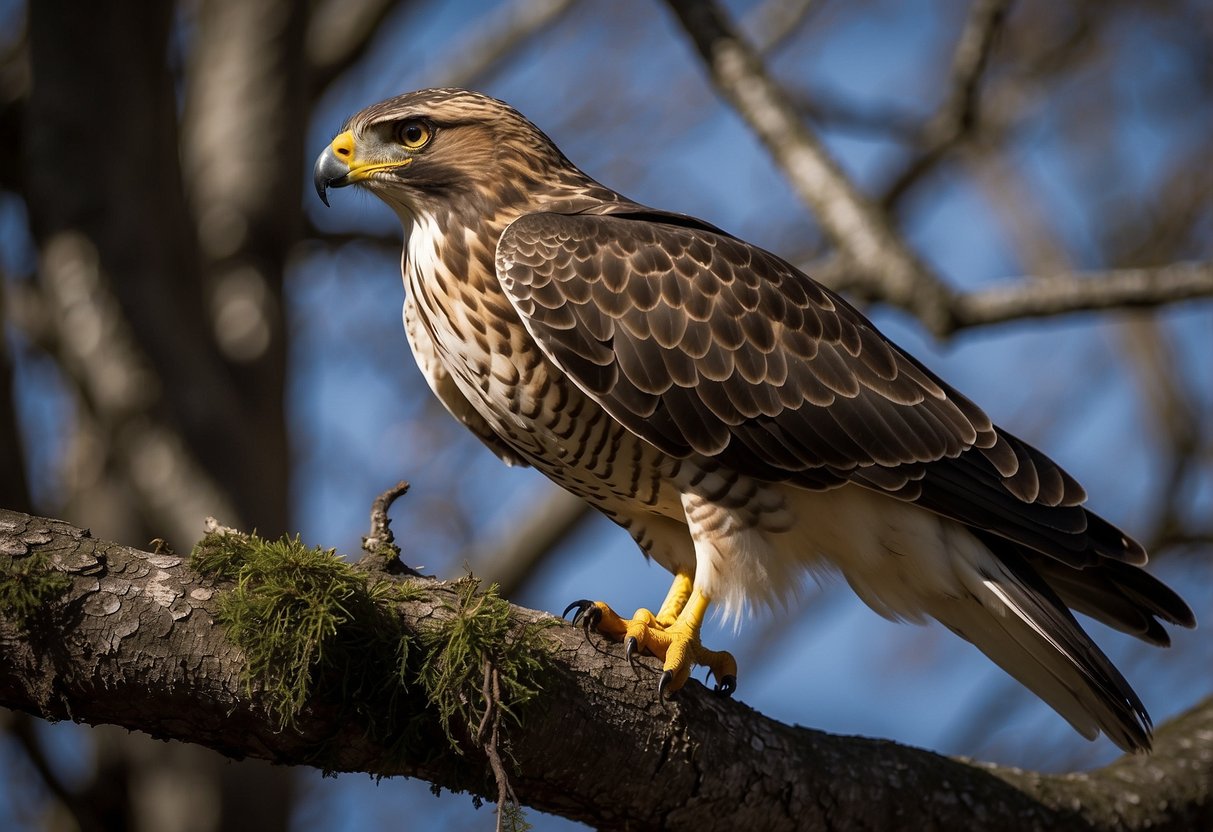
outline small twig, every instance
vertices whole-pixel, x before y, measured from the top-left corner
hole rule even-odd
[[[949,95],[921,132],[922,150],[894,179],[885,192],[882,202],[886,210],[892,210],[909,189],[939,163],[949,151],[977,132],[980,113],[980,84],[997,36],[1005,19],[1010,0],[980,0],[972,8],[953,55]]]
[[[410,484],[403,480],[382,493],[373,501],[370,518],[371,524],[369,534],[362,538],[361,547],[369,557],[362,559],[367,562],[367,567],[374,567],[393,574],[418,574],[400,561],[400,548],[394,543],[394,535],[390,528],[391,521],[388,514],[391,505],[408,491]]]

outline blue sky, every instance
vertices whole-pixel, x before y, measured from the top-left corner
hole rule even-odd
[[[695,56],[660,5],[631,0],[617,16],[635,20],[623,35],[591,10],[576,12],[484,88],[520,108],[587,171],[641,201],[698,215],[763,245],[778,247],[800,222],[811,236],[813,222],[738,117],[716,103]],[[1096,765],[1117,755],[1110,743],[1087,745],[1044,705],[1027,696],[971,647],[941,629],[890,624],[872,613],[836,581],[804,593],[823,613],[789,613],[790,626],[771,628],[764,618],[747,624],[739,635],[715,623],[704,640],[737,650],[743,665],[739,697],[772,717],[832,731],[888,737],[926,747],[1036,766]],[[1141,391],[1119,356],[1118,321],[1088,316],[994,327],[938,344],[902,313],[876,309],[873,317],[885,331],[980,403],[1008,428],[1039,444],[1087,483],[1095,508],[1132,528],[1139,504],[1156,485],[1135,399]],[[362,529],[365,500],[399,474],[414,482],[414,495],[447,475],[451,451],[411,443],[408,424],[421,406],[393,389],[383,391],[389,406],[324,408],[396,383],[415,393],[422,390],[399,335],[400,367],[391,367],[393,381],[322,357],[330,347],[315,342],[300,363],[316,374],[298,384],[299,410],[317,433],[388,437],[408,458],[368,451],[352,460],[357,471],[341,478],[361,494],[301,493],[303,529],[313,540],[352,544]],[[874,3],[853,16],[838,10],[828,38],[811,38],[780,54],[775,64],[785,76],[871,106],[928,114],[937,79],[924,71],[924,56],[948,52],[958,27],[954,4]],[[969,181],[943,178],[906,231],[919,253],[958,287],[974,288],[1021,273],[1012,242],[992,219],[988,203]],[[669,578],[639,557],[627,536],[602,520],[571,539],[516,602],[555,612],[590,588],[623,611],[657,602]],[[376,71],[355,76],[335,94],[331,109],[342,116],[378,98],[441,80],[443,43],[467,22],[458,3],[402,15],[370,58]],[[1090,268],[1086,195],[1092,173],[1076,160],[1046,107],[1016,148],[1027,187],[1040,194],[1078,266]],[[1096,636],[1136,683],[1158,722],[1188,707],[1210,689],[1191,669],[1210,666],[1213,654],[1196,634],[1180,633],[1170,653],[1149,652],[1092,624]],[[341,272],[342,310],[323,304],[334,332],[353,337],[373,318],[397,328],[398,312],[380,307],[389,291],[401,301],[396,261],[347,247],[294,276],[306,293],[332,293],[331,278],[312,275],[311,268]],[[1141,117],[1116,138],[1124,193],[1147,182],[1174,136],[1161,137],[1148,123],[1150,91],[1166,81],[1166,59],[1124,67],[1123,93],[1142,102]],[[488,530],[502,528],[531,494],[547,487],[535,472],[505,470],[487,453],[474,448],[461,458],[477,473],[463,498]],[[840,132],[826,136],[830,149],[860,183],[879,181],[892,161],[889,145]],[[315,203],[310,210],[328,228],[393,230],[394,217],[368,197],[341,192],[326,213]],[[1175,308],[1159,317],[1182,360],[1194,363],[1208,346],[1208,303]],[[432,804],[427,789],[382,784],[369,806],[402,800],[458,828],[469,821],[446,803]],[[1211,608],[1213,576],[1172,560],[1160,565],[1198,610]],[[616,92],[601,121],[568,120],[583,104],[569,99],[597,80]],[[971,722],[990,718],[989,702],[1006,702],[998,736],[982,737]],[[778,633],[758,666],[745,664],[748,641],[770,631]],[[686,101],[697,108],[695,128],[671,143],[669,119],[682,118]],[[413,557],[451,575],[461,567],[425,550]],[[321,115],[317,148],[341,119]],[[1195,511],[1211,510],[1206,488]],[[1195,374],[1207,400],[1211,380]],[[559,821],[543,819],[540,828],[563,828]],[[324,825],[348,816],[327,812]],[[346,829],[360,826],[357,809]]]
[[[288,396],[298,467],[293,491],[297,525],[307,541],[356,552],[371,498],[403,476],[414,484],[398,511],[397,529],[409,529],[405,558],[441,576],[456,576],[465,543],[504,528],[547,484],[533,471],[508,470],[455,426],[433,427],[434,404],[411,361],[400,324],[399,254],[355,243],[301,259],[288,277],[288,313],[294,336]],[[717,101],[691,48],[661,3],[622,0],[612,4],[583,4],[483,87],[526,113],[590,174],[642,201],[699,216],[774,250],[816,237],[812,219],[740,120]],[[736,650],[742,665],[738,697],[774,718],[841,733],[882,736],[934,749],[1036,767],[1100,764],[1117,755],[1110,743],[1087,745],[1046,707],[1021,691],[976,651],[940,628],[889,624],[865,608],[840,581],[819,588],[806,582],[805,603],[777,628],[761,617],[737,633],[714,622],[704,641]],[[1080,316],[991,327],[939,344],[903,313],[877,308],[872,316],[884,331],[984,407],[1004,426],[1041,446],[1087,484],[1095,509],[1139,534],[1158,476],[1139,401],[1142,391],[1120,354],[1123,324],[1115,317]],[[1097,159],[1077,154],[1046,104],[1016,142],[1018,174],[1040,203],[1077,267],[1095,269],[1090,199],[1132,199],[1185,135],[1156,99],[1175,71],[1164,50],[1130,48],[1151,31],[1125,31],[1116,87],[1134,114]],[[926,115],[938,99],[938,81],[959,25],[959,3],[826,4],[831,25],[781,51],[773,63],[785,79],[872,107]],[[334,86],[308,129],[309,158],[321,150],[345,117],[380,98],[442,81],[446,52],[488,3],[412,4],[390,20],[364,65]],[[1014,242],[994,220],[988,200],[969,180],[945,176],[925,189],[905,232],[919,254],[953,284],[970,290],[1022,273]],[[590,591],[622,610],[656,604],[669,577],[642,559],[627,536],[604,520],[575,535],[515,602],[555,612]],[[491,820],[462,796],[434,799],[427,784],[301,773],[307,793],[294,824],[299,831],[395,827],[401,818],[424,817],[426,829],[480,828]],[[1209,693],[1213,649],[1202,635],[1181,631],[1171,652],[1150,651],[1092,624],[1093,631],[1161,722]],[[1211,306],[1206,302],[1166,310],[1157,319],[1205,410],[1213,408],[1213,373],[1208,372]],[[19,378],[35,470],[47,475],[64,421],[52,373],[27,365]],[[299,173],[308,214],[321,229],[399,234],[394,217],[377,200],[348,189],[334,194],[327,210],[312,196],[309,171]],[[887,143],[840,132],[825,135],[831,151],[860,183],[881,182],[896,158]],[[1159,573],[1182,590],[1197,612],[1213,610],[1211,567],[1173,558],[1159,563]],[[0,257],[21,251],[19,207],[0,200]],[[1206,471],[1188,509],[1196,516],[1213,516],[1213,487]],[[998,710],[1011,713],[992,737],[972,727]],[[754,664],[745,659],[763,633],[774,635]],[[531,813],[539,830],[573,825]],[[581,100],[585,88],[611,94],[601,102]],[[1095,162],[1116,167],[1116,188],[1105,187],[1106,170]],[[462,511],[442,510],[453,498]]]

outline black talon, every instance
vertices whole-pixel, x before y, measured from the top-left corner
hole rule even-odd
[[[625,640],[624,646],[625,648],[625,656],[630,666],[635,667],[634,655],[638,648],[638,640],[633,636],[628,636]]]
[[[665,687],[673,681],[673,672],[670,670],[664,670],[661,675],[658,682],[657,691],[659,701],[668,701],[669,697],[665,696],[664,691]]]
[[[562,612],[562,619],[566,617],[570,611],[576,609],[577,611],[572,620],[572,623],[576,624],[578,620],[589,608],[593,607],[593,602],[585,599],[581,599],[573,602]]]
[[[736,677],[732,675],[725,675],[718,684],[715,685],[714,692],[723,697],[731,697],[736,690]]]
[[[591,628],[596,630],[598,624],[602,618],[602,611],[598,606],[591,603],[589,607],[579,614],[584,628],[588,637]]]

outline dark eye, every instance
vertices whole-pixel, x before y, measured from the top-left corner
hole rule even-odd
[[[415,150],[421,148],[429,142],[432,137],[432,131],[428,124],[419,120],[410,120],[402,122],[398,130],[398,140],[406,149]]]

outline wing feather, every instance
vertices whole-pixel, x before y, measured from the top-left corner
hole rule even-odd
[[[503,288],[545,354],[625,427],[674,456],[702,453],[751,476],[823,489],[851,480],[1003,537],[1077,568],[1105,558],[1138,564],[1146,557],[1138,544],[1080,506],[1086,496],[1077,482],[1041,452],[994,426],[982,410],[880,334],[860,312],[780,258],[690,218],[624,206],[574,214],[542,213],[523,216],[506,229],[497,246],[497,269]]]

